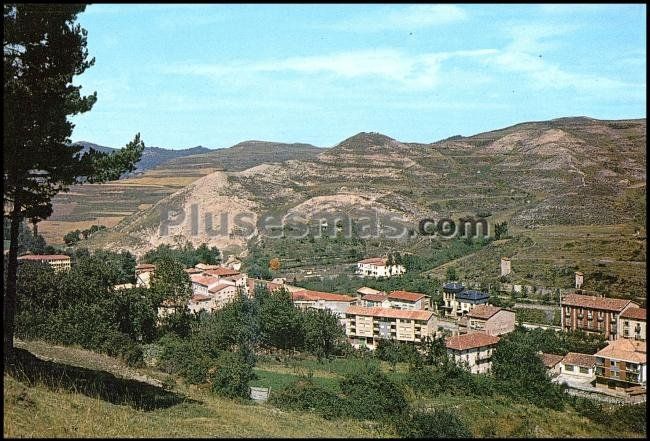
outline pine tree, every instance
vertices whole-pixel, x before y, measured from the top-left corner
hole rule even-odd
[[[87,154],[80,155],[81,146],[71,146],[70,136],[74,125],[68,120],[68,116],[89,111],[96,101],[96,93],[86,96],[80,95],[81,86],[72,85],[73,77],[82,73],[95,62],[87,57],[87,31],[75,22],[77,15],[85,10],[85,4],[3,4],[4,20],[3,49],[4,84],[3,101],[3,157],[4,161],[3,190],[5,214],[10,220],[10,248],[8,257],[3,315],[5,360],[12,361],[16,294],[17,258],[19,225],[26,218],[33,223],[48,217],[52,214],[52,197],[72,185],[87,182],[106,182],[134,169],[144,147],[139,135],[123,149],[111,155],[92,150]]]

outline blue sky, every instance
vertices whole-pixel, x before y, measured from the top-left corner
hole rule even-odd
[[[77,21],[88,31],[88,49],[96,64],[74,80],[87,93],[97,90],[98,100],[92,111],[74,117],[73,141],[84,140],[114,147],[124,146],[139,131],[146,145],[180,149],[200,145],[212,148],[227,147],[246,139],[309,143],[327,148],[361,131],[376,131],[406,142],[431,142],[457,134],[469,135],[526,121],[572,116],[588,116],[601,119],[646,118],[646,5],[390,5],[323,5],[97,4],[88,6]]]

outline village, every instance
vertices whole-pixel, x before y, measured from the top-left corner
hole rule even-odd
[[[191,281],[192,295],[186,306],[193,313],[210,313],[222,308],[240,295],[253,296],[257,287],[264,287],[270,292],[286,289],[296,308],[328,310],[337,316],[351,345],[356,348],[376,349],[382,339],[415,344],[424,342],[428,338],[444,336],[448,356],[472,373],[488,373],[491,368],[491,356],[502,336],[514,331],[517,324],[514,310],[491,305],[489,294],[469,288],[459,281],[449,281],[441,286],[444,305],[439,308],[426,294],[399,290],[384,292],[364,286],[350,294],[315,291],[288,284],[285,278],[266,280],[250,278],[241,269],[241,261],[229,258],[223,265],[198,264],[185,270]],[[646,309],[633,301],[583,293],[584,273],[575,272],[575,289],[563,295],[560,301],[561,325],[555,332],[582,331],[588,335],[598,335],[608,342],[607,346],[594,354],[570,352],[564,356],[548,353],[538,353],[554,383],[566,385],[568,393],[585,396],[604,401],[626,403],[644,402],[646,398]],[[362,278],[383,278],[398,277],[406,272],[404,266],[390,262],[387,258],[376,257],[360,260],[355,266],[355,275]],[[115,289],[127,289],[138,286],[148,288],[157,265],[141,263],[135,268],[136,284],[115,285]],[[46,262],[57,270],[70,269],[70,257],[65,255],[26,255],[18,259]],[[501,276],[511,272],[511,260],[505,257],[501,261]],[[162,318],[173,311],[173,305],[160,305],[158,313]]]

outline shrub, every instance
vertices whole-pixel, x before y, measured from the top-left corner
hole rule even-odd
[[[240,352],[224,352],[218,358],[212,380],[212,389],[216,394],[230,398],[240,398],[249,399],[249,388],[248,383],[256,377],[252,369],[252,365],[247,362],[245,357]]]
[[[379,419],[401,413],[407,408],[407,402],[403,390],[376,368],[366,371],[359,371],[347,375],[340,383],[340,387],[346,399],[346,414],[351,417],[359,419]]]
[[[395,427],[399,436],[405,438],[467,438],[473,436],[465,422],[456,415],[453,411],[446,409],[441,409],[430,412],[418,411],[412,411],[405,415],[395,420]]]
[[[206,352],[205,348],[198,345],[194,339],[182,340],[171,333],[161,338],[160,343],[163,348],[158,364],[161,369],[168,373],[178,373],[190,383],[195,384],[206,382],[208,370],[214,361]]]
[[[314,411],[323,417],[329,419],[342,416],[344,409],[343,401],[335,394],[323,388],[316,385],[309,379],[302,378],[290,384],[281,390],[272,392],[269,402],[278,407],[284,409],[291,410]]]

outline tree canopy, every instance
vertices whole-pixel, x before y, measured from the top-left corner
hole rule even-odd
[[[3,56],[4,78],[3,101],[3,191],[5,214],[11,221],[7,277],[3,314],[4,322],[4,346],[6,358],[11,360],[16,299],[16,282],[19,224],[26,218],[34,224],[52,214],[52,197],[62,191],[67,191],[71,185],[89,182],[99,183],[118,178],[124,173],[135,169],[135,163],[140,159],[144,146],[139,134],[124,148],[110,155],[91,149],[87,154],[81,154],[81,146],[71,144],[70,138],[74,125],[67,117],[91,110],[97,99],[97,94],[81,95],[82,86],[73,84],[73,78],[94,64],[94,58],[89,58],[87,47],[87,31],[75,22],[79,13],[83,12],[86,6],[82,4],[26,4],[12,3],[3,5]]]

